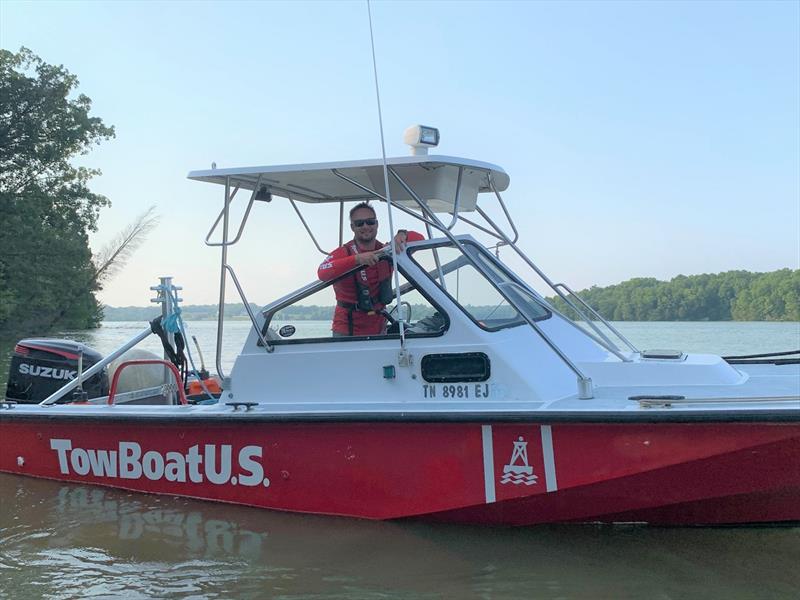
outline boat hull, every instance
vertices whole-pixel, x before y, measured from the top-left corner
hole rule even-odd
[[[377,519],[420,518],[442,521],[499,525],[526,525],[555,522],[642,522],[673,525],[754,523],[800,521],[800,423],[491,423],[327,423],[250,421],[118,419],[99,417],[89,420],[16,417],[0,419],[0,471],[23,475],[291,511]]]

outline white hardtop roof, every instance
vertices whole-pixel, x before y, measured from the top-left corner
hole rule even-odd
[[[380,158],[369,160],[205,170],[189,172],[188,179],[224,185],[228,177],[232,188],[238,186],[243,189],[254,190],[261,176],[259,187],[265,187],[272,195],[312,203],[335,202],[358,202],[375,199],[373,195],[336,175],[334,170],[385,197],[383,162]],[[451,212],[454,203],[459,167],[463,168],[459,208],[459,212],[474,210],[478,193],[490,192],[489,174],[498,192],[507,189],[510,179],[503,169],[493,164],[456,157],[428,155],[388,158],[387,162],[418,196],[427,202],[431,209],[441,212]],[[390,174],[391,201],[416,209],[417,203]]]

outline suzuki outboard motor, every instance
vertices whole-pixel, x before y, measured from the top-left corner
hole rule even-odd
[[[7,385],[6,398],[21,403],[39,403],[56,391],[69,381],[77,377],[79,353],[83,353],[83,373],[102,359],[102,355],[92,348],[75,341],[60,339],[23,339],[16,344],[11,360]],[[83,382],[82,387],[89,398],[107,396],[109,389],[108,375],[105,369]],[[57,403],[70,403],[73,399],[73,392],[69,392]]]

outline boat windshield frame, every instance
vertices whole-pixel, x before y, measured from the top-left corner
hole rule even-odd
[[[361,194],[323,198],[316,201],[340,203],[340,244],[344,227],[344,204],[366,198],[384,202],[423,223],[430,238],[434,229],[440,231],[484,277],[494,285],[487,266],[478,264],[452,232],[452,228],[460,221],[496,238],[499,242],[493,247],[510,246],[582,320],[594,334],[534,294],[537,303],[543,302],[551,312],[558,315],[625,363],[631,361],[587,314],[562,291],[567,286],[554,283],[517,245],[519,233],[500,194],[509,184],[509,179],[503,170],[488,163],[448,157],[407,157],[400,159],[361,161],[357,163],[331,163],[304,166],[316,168],[316,175],[326,171],[329,182],[331,175],[359,190]],[[287,167],[258,168],[213,171],[213,177],[205,177],[210,173],[197,171],[189,174],[190,178],[224,184],[225,193],[223,207],[206,238],[206,245],[221,247],[220,289],[218,317],[216,368],[225,388],[227,380],[221,362],[226,281],[229,275],[248,311],[254,329],[266,351],[271,352],[274,348],[264,337],[233,269],[227,262],[227,248],[239,241],[254,200],[271,201],[270,177],[264,177],[267,170],[274,176]],[[579,398],[592,397],[591,381],[537,323],[523,306],[513,300],[514,295],[530,296],[532,288],[517,279],[507,285],[496,287],[508,303],[521,315],[537,334],[577,377]],[[397,187],[399,194],[389,197],[365,182],[343,172],[344,167],[374,169],[379,165],[386,170],[390,191]],[[243,185],[252,189],[251,198],[235,238],[229,241],[230,202]],[[489,192],[495,196],[513,233],[513,239],[478,206],[478,195]],[[640,352],[617,329],[573,293],[577,300],[635,353]],[[452,202],[445,201],[443,209],[441,194],[430,196],[431,190],[436,190],[437,177],[446,177],[454,196]],[[476,210],[488,224],[484,227],[462,216],[462,210]],[[291,202],[317,249],[324,253],[296,205]],[[222,242],[211,242],[210,237],[221,220],[222,224]],[[275,188],[276,195],[287,197],[291,201],[297,185],[291,190]],[[447,226],[436,213],[447,212],[453,216]],[[247,184],[235,177],[246,172],[255,181]],[[400,334],[400,355],[405,352],[404,337]],[[468,205],[462,203],[462,189],[466,189]],[[292,174],[302,170],[303,165],[292,165]],[[416,181],[422,185],[419,193],[410,185]],[[434,161],[448,158],[445,163],[432,168]]]
[[[459,236],[462,240],[463,246],[457,247],[447,240],[432,244],[418,244],[408,249],[409,258],[475,325],[486,331],[492,332],[525,325],[529,322],[523,317],[518,308],[509,302],[502,290],[504,284],[513,283],[527,289],[527,286],[515,273],[493,257],[484,247],[472,239],[464,239]],[[501,281],[482,271],[477,271],[509,305],[516,313],[516,317],[511,317],[507,323],[493,327],[489,326],[477,319],[473,313],[443,285],[436,280],[456,268],[472,263],[463,258],[463,253],[472,251],[476,253],[501,275],[505,277],[505,281]],[[423,266],[413,255],[421,251],[430,250],[438,250],[442,248],[451,248],[462,252],[462,256],[444,264],[439,265],[434,269],[430,270]],[[542,297],[533,291],[532,296],[538,308],[544,312],[540,315],[529,315],[531,320],[538,322],[552,318],[553,313]]]
[[[260,333],[266,338],[272,320],[277,312],[327,288],[344,279],[351,276],[363,266],[356,266],[332,280],[313,282],[271,303],[262,309],[260,313],[264,320]],[[421,333],[413,332],[405,334],[415,339],[441,337],[449,330],[451,322],[448,312],[437,302],[432,298],[428,291],[411,277],[401,265],[397,265],[400,274],[406,279],[406,283],[402,287],[402,292],[406,293],[413,287],[445,319],[440,331]],[[377,335],[330,337],[295,339],[270,339],[269,343],[273,345],[294,345],[308,343],[323,343],[374,340],[400,340],[399,333]],[[257,345],[263,345],[259,338]]]

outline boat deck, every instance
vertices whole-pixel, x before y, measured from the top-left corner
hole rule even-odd
[[[249,406],[240,403],[226,404],[224,397],[219,404],[179,406],[123,405],[108,406],[104,404],[39,406],[35,405],[18,405],[0,411],[0,418],[16,417],[96,419],[212,419],[298,421],[502,421],[571,422],[750,421],[800,421],[800,365],[757,365],[736,365],[748,377],[743,383],[735,385],[694,385],[658,386],[656,395],[652,387],[595,387],[594,399],[579,399],[577,395],[546,402],[527,402],[519,399],[497,400],[430,399],[401,402],[384,401],[360,402],[271,401]],[[641,402],[636,396],[647,398]]]

